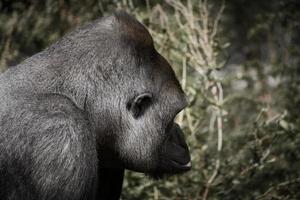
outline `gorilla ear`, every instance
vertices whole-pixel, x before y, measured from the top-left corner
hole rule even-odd
[[[132,100],[127,103],[127,108],[132,114],[134,118],[137,118],[142,115],[149,106],[151,104],[152,100],[152,94],[150,93],[142,93],[137,96]]]

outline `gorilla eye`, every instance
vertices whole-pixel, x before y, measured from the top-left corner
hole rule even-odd
[[[149,106],[151,104],[152,100],[152,94],[150,93],[144,93],[139,95],[132,100],[129,101],[126,106],[129,111],[131,111],[132,114],[134,118],[137,118],[141,116]]]

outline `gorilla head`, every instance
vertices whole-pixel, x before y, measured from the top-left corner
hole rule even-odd
[[[152,174],[155,176],[159,174],[179,173],[189,170],[191,166],[189,152],[180,127],[174,121],[176,114],[186,107],[187,103],[185,96],[173,71],[168,62],[155,50],[152,38],[144,26],[130,16],[123,12],[119,12],[114,15],[103,19],[85,27],[82,31],[86,31],[85,43],[89,48],[82,48],[90,51],[85,54],[90,54],[87,59],[93,60],[85,73],[90,84],[85,95],[85,108],[89,115],[89,119],[92,123],[97,133],[98,144],[99,148],[106,148],[115,153],[125,168],[133,170]],[[93,41],[88,41],[90,37],[94,37]]]

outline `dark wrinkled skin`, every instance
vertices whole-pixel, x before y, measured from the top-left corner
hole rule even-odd
[[[168,174],[182,173],[190,169],[190,155],[181,130],[173,121],[176,114],[186,106],[185,96],[172,69],[168,63],[154,48],[152,38],[146,29],[132,17],[123,12],[118,12],[114,15],[96,20],[66,35],[60,40],[43,51],[10,68],[0,76],[0,199],[48,200],[53,199],[75,200],[90,199],[118,199],[121,191],[124,169],[128,169],[149,174],[156,178]]]

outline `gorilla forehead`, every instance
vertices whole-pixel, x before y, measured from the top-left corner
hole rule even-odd
[[[153,40],[147,29],[133,17],[122,11],[120,11],[111,16],[98,19],[72,32],[66,36],[58,43],[47,49],[52,51],[48,55],[57,56],[53,60],[58,63],[63,62],[68,62],[58,66],[67,65],[79,71],[83,71],[84,74],[90,74],[93,83],[97,84],[96,77],[103,81],[100,85],[107,87],[111,87],[115,90],[120,86],[124,86],[125,82],[130,89],[130,85],[135,88],[139,83],[139,89],[150,88],[155,91],[161,91],[163,86],[167,84],[173,84],[180,92],[181,89],[177,79],[169,64],[155,49],[153,45]],[[72,56],[73,59],[66,59],[65,54]],[[85,65],[80,64],[85,62]]]

